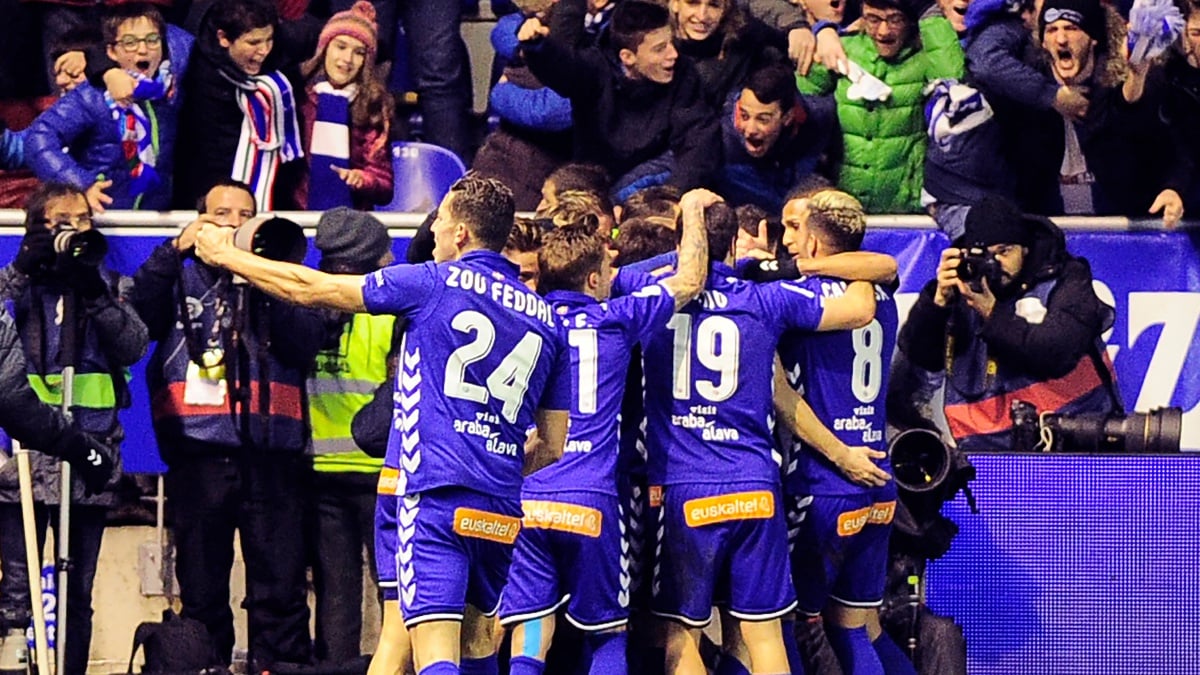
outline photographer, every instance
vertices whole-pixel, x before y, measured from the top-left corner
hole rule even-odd
[[[226,178],[211,188],[200,202],[200,216],[177,237],[158,246],[136,274],[133,303],[157,344],[146,371],[153,402],[152,414],[160,453],[168,466],[166,484],[177,548],[177,570],[184,616],[204,623],[222,660],[230,662],[234,640],[233,618],[229,602],[234,530],[238,530],[246,569],[250,672],[261,672],[275,662],[306,663],[310,656],[302,526],[302,511],[308,435],[304,389],[306,374],[325,338],[325,324],[319,313],[276,301],[191,256],[196,232],[206,223],[232,228],[240,227],[256,215],[255,199],[246,185]]]
[[[963,236],[943,252],[936,277],[925,286],[900,333],[899,346],[905,357],[918,367],[931,372],[946,371],[945,413],[951,433],[962,450],[1012,450],[1010,407],[1016,400],[1031,402],[1039,412],[1078,413],[1108,413],[1120,405],[1100,335],[1112,325],[1114,311],[1095,295],[1089,263],[1066,252],[1064,233],[1046,218],[1022,214],[1012,202],[990,195],[969,211]]]
[[[29,199],[25,217],[26,233],[13,264],[0,272],[0,298],[12,302],[16,326],[23,347],[28,383],[45,404],[62,405],[64,367],[74,367],[72,416],[79,428],[115,451],[124,435],[116,413],[128,405],[127,368],[143,356],[147,346],[147,329],[125,301],[131,281],[101,266],[106,247],[104,239],[93,227],[87,198],[80,189],[57,182],[40,186]],[[108,506],[116,499],[85,472],[73,482],[69,539],[71,566],[65,670],[70,673],[86,671],[92,627],[91,595]],[[23,631],[29,620],[30,602],[21,532],[17,474],[14,462],[0,470],[0,558],[4,561],[0,603],[0,625]],[[47,522],[58,530],[57,506],[61,499],[58,461],[42,453],[31,455],[38,538],[44,538]]]

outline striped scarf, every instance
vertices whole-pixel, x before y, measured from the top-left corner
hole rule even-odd
[[[307,209],[323,211],[339,206],[351,206],[351,190],[335,169],[349,170],[350,134],[350,105],[357,93],[357,86],[352,84],[337,90],[327,82],[323,81],[313,86],[317,97],[316,111],[309,148],[310,170],[308,197]]]
[[[287,78],[277,71],[269,74],[252,77],[245,83],[237,83],[237,101],[245,116],[232,169],[231,177],[247,184],[252,189],[259,212],[273,210],[273,194],[276,175],[280,164],[304,157],[291,85]]]
[[[104,99],[111,112],[118,136],[121,140],[122,156],[131,178],[128,189],[129,194],[134,197],[134,208],[138,208],[145,193],[160,186],[162,182],[156,168],[160,142],[157,119],[153,103],[159,101],[169,101],[174,98],[173,78],[169,61],[162,61],[155,78],[148,78],[138,73],[128,73],[137,80],[133,94],[133,101],[128,107],[116,102],[108,92],[104,91]]]

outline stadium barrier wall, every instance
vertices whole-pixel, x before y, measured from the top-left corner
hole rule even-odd
[[[929,567],[927,597],[931,609],[953,616],[965,627],[971,673],[1198,673],[1195,654],[1200,653],[1200,581],[1187,572],[1200,557],[1200,542],[1187,515],[1200,512],[1200,456],[974,455],[972,456],[980,475],[973,487],[982,512],[971,515],[962,496],[944,510],[962,528],[949,554]],[[1200,451],[1200,248],[1195,229],[1164,232],[1156,225],[1117,218],[1058,219],[1067,231],[1070,251],[1090,259],[1100,295],[1116,306],[1116,324],[1104,337],[1125,399],[1131,410],[1176,404],[1184,409],[1184,449]],[[93,666],[101,669],[121,663],[136,623],[155,618],[163,601],[140,595],[138,542],[157,541],[151,528],[119,528],[107,535],[98,572]],[[897,256],[902,282],[898,299],[905,316],[948,242],[927,218],[914,216],[872,216],[865,247]],[[108,266],[131,275],[153,248],[196,217],[194,213],[109,212],[97,220],[111,240]],[[133,367],[133,407],[121,415],[129,434],[123,448],[127,470],[150,473],[162,471],[150,426],[143,363]],[[0,209],[0,265],[12,260],[22,233],[23,212]],[[378,213],[392,231],[394,252],[401,256],[423,215]],[[241,568],[234,570],[238,645],[244,644],[244,615],[238,610]],[[305,226],[310,238],[319,213],[282,214]],[[307,262],[314,265],[318,254],[311,246]]]

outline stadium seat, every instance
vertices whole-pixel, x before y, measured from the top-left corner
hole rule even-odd
[[[466,173],[466,167],[460,158],[451,151],[436,145],[419,142],[395,142],[392,146],[392,157],[394,176],[393,200],[379,211],[427,213],[435,209],[452,184]]]

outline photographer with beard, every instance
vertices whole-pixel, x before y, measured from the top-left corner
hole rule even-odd
[[[157,344],[146,369],[159,452],[168,467],[165,479],[177,550],[176,567],[184,616],[204,623],[223,662],[229,664],[235,639],[230,594],[234,532],[238,530],[245,565],[248,626],[248,672],[261,672],[277,662],[308,663],[311,654],[302,528],[302,508],[309,462],[304,455],[309,439],[305,391],[306,375],[324,341],[327,326],[320,313],[274,300],[192,257],[196,234],[205,223],[231,228],[244,227],[257,213],[249,186],[227,178],[211,187],[200,202],[200,216],[176,237],[158,246],[135,274],[133,303]]]
[[[1067,253],[1063,232],[1046,218],[1026,215],[1006,199],[987,195],[966,217],[964,234],[942,253],[936,278],[925,285],[899,336],[899,349],[912,364],[929,372],[945,372],[945,413],[949,429],[961,450],[1011,450],[1011,404],[1017,400],[1033,403],[1039,413],[1109,413],[1121,407],[1100,334],[1112,326],[1113,310],[1095,295],[1089,262]]]
[[[0,389],[32,388],[43,403],[60,407],[64,390],[63,368],[74,367],[71,408],[74,423],[87,437],[63,428],[63,423],[26,402],[7,412],[28,415],[14,425],[4,421],[5,428],[42,451],[30,455],[37,535],[43,542],[48,524],[60,538],[58,506],[64,497],[73,504],[69,521],[69,570],[65,672],[81,673],[86,671],[92,628],[92,591],[108,507],[115,503],[114,493],[105,490],[107,478],[119,462],[116,450],[125,435],[116,413],[128,404],[127,369],[145,354],[148,331],[126,301],[131,281],[101,266],[106,247],[103,237],[93,229],[92,212],[83,190],[63,183],[46,183],[31,194],[26,211],[26,234],[13,264],[0,271],[0,301],[11,302],[22,358],[10,360],[7,349],[2,368],[6,375],[17,366],[26,383],[4,382]],[[0,633],[5,651],[23,646],[31,612],[16,461],[0,466]],[[74,469],[71,495],[60,495],[60,464],[55,456],[70,460]],[[100,477],[82,461],[90,447],[105,455],[99,461],[110,466]],[[37,434],[23,439],[20,427],[39,418],[48,432],[59,429],[59,434]]]

